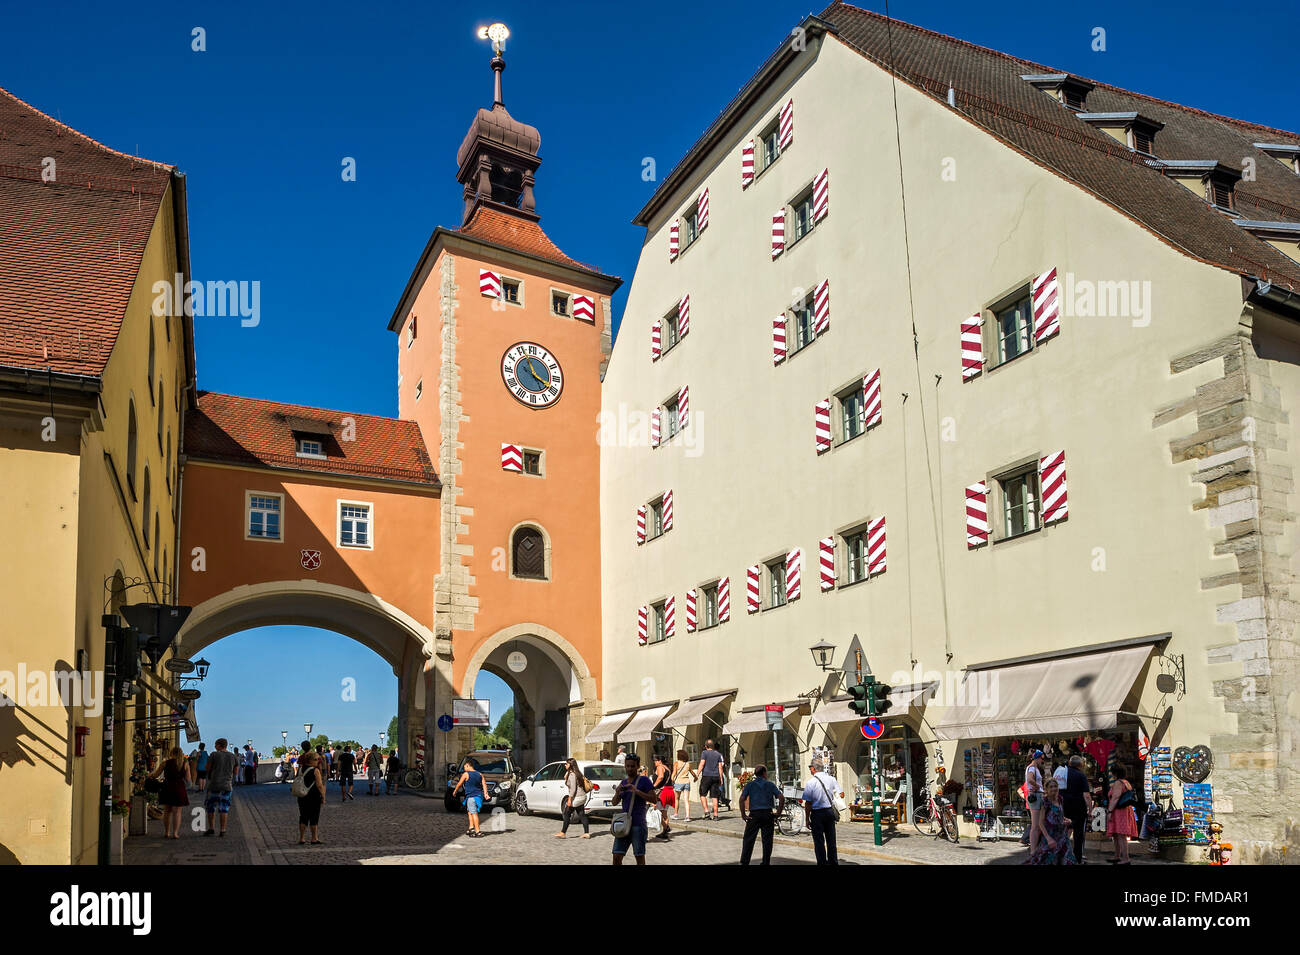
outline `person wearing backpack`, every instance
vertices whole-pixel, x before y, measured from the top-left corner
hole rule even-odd
[[[572,815],[575,813],[579,816],[583,829],[582,839],[590,839],[589,820],[585,807],[592,785],[580,768],[576,759],[571,757],[566,762],[564,780],[568,796],[565,802],[562,829],[555,834],[555,838],[566,838]]]
[[[1114,864],[1126,865],[1131,863],[1129,856],[1128,840],[1138,835],[1134,806],[1135,798],[1132,784],[1128,781],[1126,769],[1123,765],[1117,763],[1112,765],[1111,770],[1114,780],[1109,791],[1108,807],[1109,811],[1106,834],[1113,839],[1115,853],[1115,857],[1109,861]]]
[[[319,754],[311,751],[302,762],[302,771],[292,784],[291,792],[297,799],[299,806],[299,845],[306,844],[306,833],[310,828],[312,845],[322,845],[318,832],[320,811],[325,799],[325,783],[320,768],[323,762]]]

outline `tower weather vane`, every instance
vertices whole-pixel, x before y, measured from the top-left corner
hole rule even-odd
[[[505,67],[503,55],[506,41],[510,34],[509,29],[502,23],[498,22],[485,27],[480,27],[477,34],[480,39],[490,39],[494,53],[494,57],[491,63],[494,74],[494,108],[498,105],[504,107],[501,78]]]

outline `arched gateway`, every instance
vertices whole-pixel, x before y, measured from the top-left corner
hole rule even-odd
[[[611,350],[610,296],[621,282],[567,257],[542,231],[532,195],[541,135],[511,117],[500,99],[500,56],[493,108],[479,110],[457,154],[465,211],[459,229],[434,229],[388,323],[398,337],[398,418],[386,418],[202,392],[185,424],[179,601],[195,608],[178,640],[187,655],[232,632],[271,623],[303,623],[345,633],[373,649],[392,665],[399,681],[399,744],[407,760],[422,735],[430,786],[441,786],[443,766],[470,749],[471,732],[437,728],[455,698],[471,696],[480,671],[499,674],[516,691],[516,761],[527,771],[562,754],[590,755],[584,736],[599,719],[601,650],[599,449],[595,437],[600,407],[600,377]]]

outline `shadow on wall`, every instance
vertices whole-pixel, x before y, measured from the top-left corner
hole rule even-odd
[[[31,710],[5,694],[0,694],[0,774],[22,763],[33,766],[40,762],[59,773],[69,786],[72,782],[72,750],[70,742],[72,731],[72,709],[64,702],[49,696],[44,697],[50,705],[40,708],[53,713],[60,702],[64,704],[61,729],[44,721]],[[52,674],[65,678],[74,672],[70,664],[60,659],[55,665]],[[57,695],[56,686],[72,684],[65,680],[53,681],[46,692]]]

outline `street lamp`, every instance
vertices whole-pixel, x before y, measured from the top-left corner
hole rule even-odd
[[[199,660],[195,661],[195,665],[199,681],[204,680],[208,672],[210,665],[209,661],[201,657]]]
[[[378,735],[381,747],[384,745],[386,737],[386,733],[382,731]]]
[[[305,736],[310,740],[312,728],[314,724],[309,722],[303,723]]]
[[[835,647],[823,639],[810,648],[814,661],[823,671],[834,670],[833,658]]]

